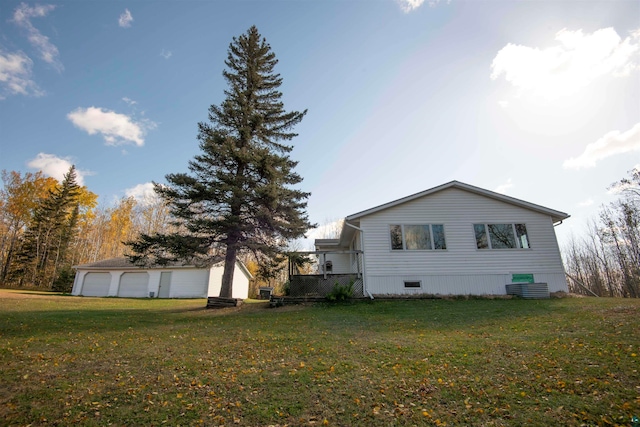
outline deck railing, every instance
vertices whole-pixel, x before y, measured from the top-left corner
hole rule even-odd
[[[347,286],[352,283],[353,297],[359,298],[364,296],[362,261],[363,252],[358,250],[337,250],[333,251],[318,251],[296,252],[289,255],[289,280],[290,290],[289,295],[293,297],[325,297],[333,291],[336,285]],[[303,274],[297,264],[302,260],[308,260],[313,255],[317,260],[317,274]],[[341,267],[337,267],[335,263],[327,262],[329,258],[335,259],[336,255],[349,258],[338,263]],[[329,263],[334,266],[333,271],[326,267]]]
[[[353,297],[357,298],[364,297],[362,276],[358,274],[316,274],[312,275],[290,275],[289,280],[290,290],[289,295],[293,297],[304,297],[315,296],[324,297],[331,293],[336,285],[347,286],[352,282]]]

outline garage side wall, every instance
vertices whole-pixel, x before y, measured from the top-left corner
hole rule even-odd
[[[232,294],[233,298],[245,299],[249,297],[249,280],[246,276],[236,264],[234,273],[233,286],[233,290]]]
[[[249,281],[241,269],[236,265],[234,272],[232,296],[233,298],[244,299],[248,298],[249,286]],[[223,271],[225,266],[221,263],[212,267],[210,271],[210,275],[208,287],[208,296],[213,297],[218,297],[220,294]]]
[[[170,298],[206,298],[209,279],[209,270],[205,269],[177,269],[172,270],[170,290]]]

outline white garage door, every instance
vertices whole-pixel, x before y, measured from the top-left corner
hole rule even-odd
[[[118,293],[118,297],[126,297],[141,298],[148,297],[148,285],[149,277],[146,272],[136,272],[134,273],[125,273],[121,275]]]
[[[111,279],[111,274],[102,272],[103,273],[91,272],[92,273],[87,273],[84,277],[81,291],[81,295],[86,296],[107,296],[109,290]]]

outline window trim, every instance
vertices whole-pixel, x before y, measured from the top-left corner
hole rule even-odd
[[[389,248],[391,252],[403,252],[407,251],[414,252],[424,252],[447,251],[447,241],[444,223],[409,223],[405,224],[392,223],[388,225]],[[405,233],[405,226],[429,226],[430,244],[430,248],[424,249],[407,249]],[[433,229],[433,225],[441,226],[444,243],[444,248],[435,248],[435,237]],[[400,227],[400,235],[402,246],[402,248],[394,249],[392,235],[392,227]]]
[[[483,223],[473,223],[472,227],[474,239],[476,243],[476,250],[494,250],[498,251],[507,250],[531,250],[531,242],[529,236],[529,232],[526,223],[505,222],[501,223],[496,222],[492,223],[485,222]],[[491,241],[491,237],[489,229],[489,225],[511,225],[513,235],[516,247],[512,248],[493,248]],[[484,234],[486,239],[487,247],[479,248],[476,231],[476,226],[480,225],[484,226]],[[522,243],[518,237],[518,233],[516,227],[518,225],[524,225],[528,247],[522,247]]]

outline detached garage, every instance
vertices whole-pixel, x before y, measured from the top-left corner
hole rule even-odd
[[[75,266],[76,274],[72,294],[80,296],[104,297],[109,296],[132,298],[205,298],[209,296],[218,296],[220,291],[224,261],[221,257],[214,260],[210,266],[204,267],[176,264],[166,266],[140,267],[133,264],[125,257],[109,259],[92,263]],[[237,262],[234,273],[233,290],[233,298],[248,299],[249,281],[252,277],[242,262]]]

